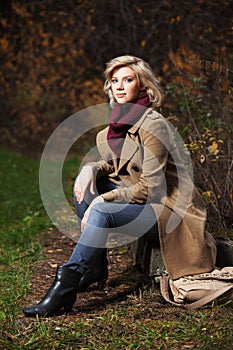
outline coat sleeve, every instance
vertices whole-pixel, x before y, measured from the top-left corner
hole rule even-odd
[[[135,184],[115,189],[102,195],[104,200],[131,203],[138,203],[143,204],[147,202],[160,202],[162,197],[166,195],[166,186],[165,173],[169,151],[170,137],[167,124],[164,118],[158,119],[153,119],[153,115],[151,119],[148,116],[146,123],[142,124],[139,131],[141,143],[142,154],[143,154],[139,180]]]

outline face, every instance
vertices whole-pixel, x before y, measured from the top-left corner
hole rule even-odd
[[[137,98],[139,93],[142,89],[140,89],[136,76],[133,70],[129,67],[125,66],[126,67],[116,68],[113,72],[111,82],[111,89],[115,99],[119,104],[122,104],[132,102]]]

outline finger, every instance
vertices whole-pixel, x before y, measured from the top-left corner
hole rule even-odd
[[[94,196],[95,192],[94,187],[94,183],[95,182],[91,181],[90,186],[90,190],[91,194],[93,194]]]
[[[78,191],[80,190],[75,190],[75,196],[79,204],[82,202],[83,198],[82,192]]]
[[[85,214],[81,222],[81,230],[83,233],[85,226],[86,220],[85,219]]]
[[[87,218],[85,214],[81,222],[81,231],[83,232],[84,231],[87,220]]]
[[[77,198],[78,198],[80,191],[80,184],[78,180],[76,180],[74,186],[74,192]]]
[[[79,204],[83,201],[84,197],[83,190],[82,192],[80,182],[81,181],[77,180],[74,187],[74,193]]]
[[[81,195],[78,200],[79,204],[81,204],[83,202],[84,196]]]
[[[85,225],[82,219],[81,224],[81,232],[83,232],[84,231]]]

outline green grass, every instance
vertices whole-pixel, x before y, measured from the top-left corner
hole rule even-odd
[[[216,302],[210,307],[197,310],[185,310],[162,303],[155,287],[146,287],[135,293],[130,294],[123,300],[115,300],[89,313],[83,311],[71,316],[61,316],[48,319],[25,319],[21,311],[24,299],[29,291],[29,286],[31,275],[31,268],[36,266],[36,261],[42,255],[43,242],[51,224],[44,211],[40,198],[38,183],[38,173],[39,161],[27,158],[20,155],[0,151],[1,166],[0,175],[1,189],[0,208],[1,212],[0,255],[0,349],[35,350],[41,349],[51,350],[62,349],[67,350],[83,349],[135,350],[150,349],[231,349],[233,342],[233,309],[231,305],[222,305]],[[65,185],[69,194],[77,166],[76,161],[71,159],[67,163],[64,170]]]
[[[15,326],[14,333],[8,333],[9,340],[4,343],[7,348],[35,350],[40,349],[46,349],[50,350],[59,349],[69,350],[82,349],[130,350],[153,349],[206,349],[204,350],[217,349],[221,350],[228,349],[232,349],[232,343],[233,339],[232,330],[232,311],[228,308],[221,306],[219,310],[217,306],[207,309],[188,311],[170,307],[155,307],[156,294],[151,289],[144,291],[143,296],[132,295],[125,301],[119,304],[116,302],[95,314],[85,315],[79,314],[75,317],[65,316],[46,319],[27,320],[23,325],[18,322]]]
[[[38,180],[38,173],[39,161],[30,159],[19,155],[10,153],[5,151],[0,151],[0,185],[1,189],[0,196],[0,277],[0,328],[6,323],[11,322],[18,309],[18,302],[23,295],[27,292],[30,273],[30,264],[37,259],[41,251],[41,237],[37,234],[47,230],[51,224],[44,212],[39,193]]]

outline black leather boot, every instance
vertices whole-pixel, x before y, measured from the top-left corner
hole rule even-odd
[[[92,265],[82,277],[80,280],[78,290],[79,292],[83,292],[91,285],[95,283],[97,283],[98,290],[102,290],[104,287],[106,283],[106,281],[108,277],[108,264],[107,253],[107,249],[103,249],[103,250],[100,256],[97,261],[93,264]]]
[[[83,292],[91,285],[95,283],[97,283],[98,290],[103,290],[104,286],[105,288],[106,281],[108,277],[108,270],[107,266],[103,267],[94,267],[88,270],[83,276],[80,280],[79,284],[78,289],[79,292]]]
[[[43,316],[47,317],[51,316],[58,315],[69,312],[75,302],[77,294],[78,288],[79,283],[82,276],[80,273],[67,267],[61,267],[63,266],[57,268],[57,272],[53,283],[42,300],[37,304],[30,307],[26,307],[23,311],[26,317],[30,317]]]

